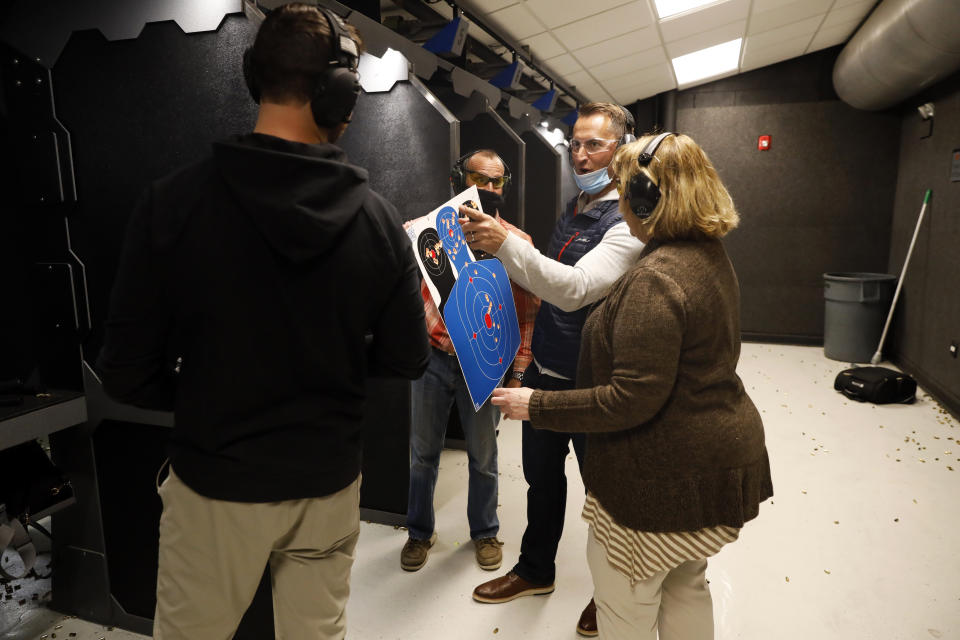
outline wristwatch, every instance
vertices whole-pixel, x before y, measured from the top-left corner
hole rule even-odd
[[[511,374],[511,377],[516,380],[517,380],[522,383],[523,382],[523,378],[524,372],[521,370],[513,370]]]

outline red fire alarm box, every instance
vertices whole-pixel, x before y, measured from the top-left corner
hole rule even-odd
[[[760,135],[758,141],[758,150],[768,150],[771,145],[771,136],[767,135]]]

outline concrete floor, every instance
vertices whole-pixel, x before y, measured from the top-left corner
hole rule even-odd
[[[825,359],[820,348],[745,343],[738,371],[764,418],[776,495],[761,507],[759,517],[745,526],[740,539],[711,560],[708,572],[715,604],[716,638],[726,640],[960,639],[960,557],[956,542],[960,519],[960,429],[957,421],[920,389],[916,404],[879,406],[848,401],[832,389],[833,379],[847,364]],[[552,595],[524,598],[503,605],[482,605],[469,598],[474,585],[505,572],[516,560],[525,521],[525,484],[520,466],[520,424],[508,420],[500,426],[501,538],[505,543],[503,569],[485,573],[475,565],[466,522],[467,455],[461,451],[445,451],[436,496],[438,541],[422,571],[407,574],[399,568],[399,554],[407,533],[394,527],[364,523],[352,579],[352,594],[348,610],[348,637],[354,640],[430,638],[489,639],[575,639],[574,625],[593,588],[584,556],[587,530],[579,516],[584,491],[572,454],[568,459],[569,495],[566,530],[559,549],[557,587]],[[35,604],[0,639],[38,638],[56,631],[58,638],[125,640],[144,637],[62,617]]]

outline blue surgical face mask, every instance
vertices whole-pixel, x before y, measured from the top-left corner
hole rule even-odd
[[[585,174],[577,174],[574,170],[574,178],[578,187],[585,192],[592,195],[602,191],[605,187],[611,183],[612,179],[607,172],[607,167],[604,167]]]

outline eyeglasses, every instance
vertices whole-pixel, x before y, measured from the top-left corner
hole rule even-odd
[[[572,155],[578,154],[583,151],[589,156],[591,156],[608,150],[619,141],[615,139],[609,139],[593,138],[583,142],[577,139],[571,139],[569,142],[569,150]]]
[[[475,184],[479,186],[485,186],[489,183],[496,189],[502,188],[509,180],[508,176],[491,177],[479,172],[469,171],[466,174],[469,179]]]

